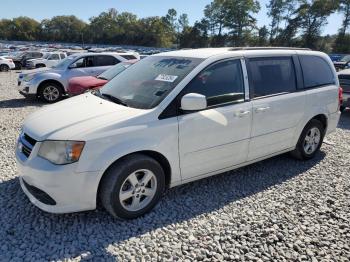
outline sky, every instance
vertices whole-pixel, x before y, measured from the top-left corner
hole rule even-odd
[[[200,20],[203,16],[203,10],[205,6],[211,2],[211,0],[123,0],[43,0],[1,0],[0,18],[11,18],[19,16],[27,16],[40,21],[45,18],[50,18],[57,15],[74,15],[87,22],[90,17],[96,16],[112,7],[117,9],[120,12],[127,11],[135,14],[141,18],[151,16],[162,16],[166,14],[168,9],[175,8],[179,14],[184,13],[188,14],[190,24],[193,24],[196,20]],[[332,14],[328,20],[328,24],[323,31],[323,35],[330,34],[336,34],[341,24],[342,18],[340,14]],[[269,25],[270,21],[266,13],[266,5],[269,0],[260,0],[261,10],[256,16],[259,26]]]

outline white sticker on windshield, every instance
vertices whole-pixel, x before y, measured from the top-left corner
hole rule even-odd
[[[155,79],[155,80],[167,82],[174,82],[178,77],[179,76],[169,75],[163,74],[159,74]]]

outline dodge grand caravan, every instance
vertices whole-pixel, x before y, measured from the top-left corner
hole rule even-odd
[[[336,73],[329,57],[323,53],[300,49],[266,48],[219,48],[211,49],[183,50],[154,55],[142,60],[115,77],[98,92],[84,94],[43,108],[27,118],[20,134],[16,151],[21,187],[33,204],[48,212],[61,213],[95,209],[98,198],[104,208],[114,216],[127,219],[138,217],[151,210],[160,199],[165,189],[230,170],[287,152],[304,161],[313,158],[320,148],[325,136],[336,129],[340,114],[339,110],[341,93]]]

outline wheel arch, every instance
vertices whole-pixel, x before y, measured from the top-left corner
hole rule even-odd
[[[312,120],[317,120],[321,122],[325,130],[325,134],[328,126],[328,119],[326,115],[324,114],[319,114],[315,116],[308,121],[308,123]]]
[[[158,162],[161,166],[163,169],[165,176],[166,189],[167,188],[169,188],[171,181],[171,167],[170,163],[166,157],[162,154],[156,151],[150,150],[140,150],[142,151],[137,151],[130,153],[127,154],[117,159],[108,166],[104,171],[102,175],[99,179],[97,190],[96,199],[98,199],[100,192],[101,182],[104,176],[107,172],[114,164],[131,155],[138,154],[142,154],[152,158]]]
[[[44,85],[50,83],[54,83],[59,85],[62,90],[63,93],[65,93],[65,89],[62,83],[57,80],[53,79],[49,79],[45,80],[41,82],[40,83],[38,86],[37,91],[37,95],[40,95],[40,92]]]

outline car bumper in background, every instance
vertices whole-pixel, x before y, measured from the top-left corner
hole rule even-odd
[[[350,107],[350,93],[343,93],[343,101],[342,105],[346,107]]]
[[[67,213],[88,210],[96,209],[96,200],[98,181],[98,172],[75,173],[76,164],[62,165],[53,165],[48,161],[37,156],[38,147],[41,147],[39,142],[34,147],[28,158],[17,147],[16,154],[16,159],[20,180],[20,184],[23,191],[34,205],[47,212],[54,213]]]

